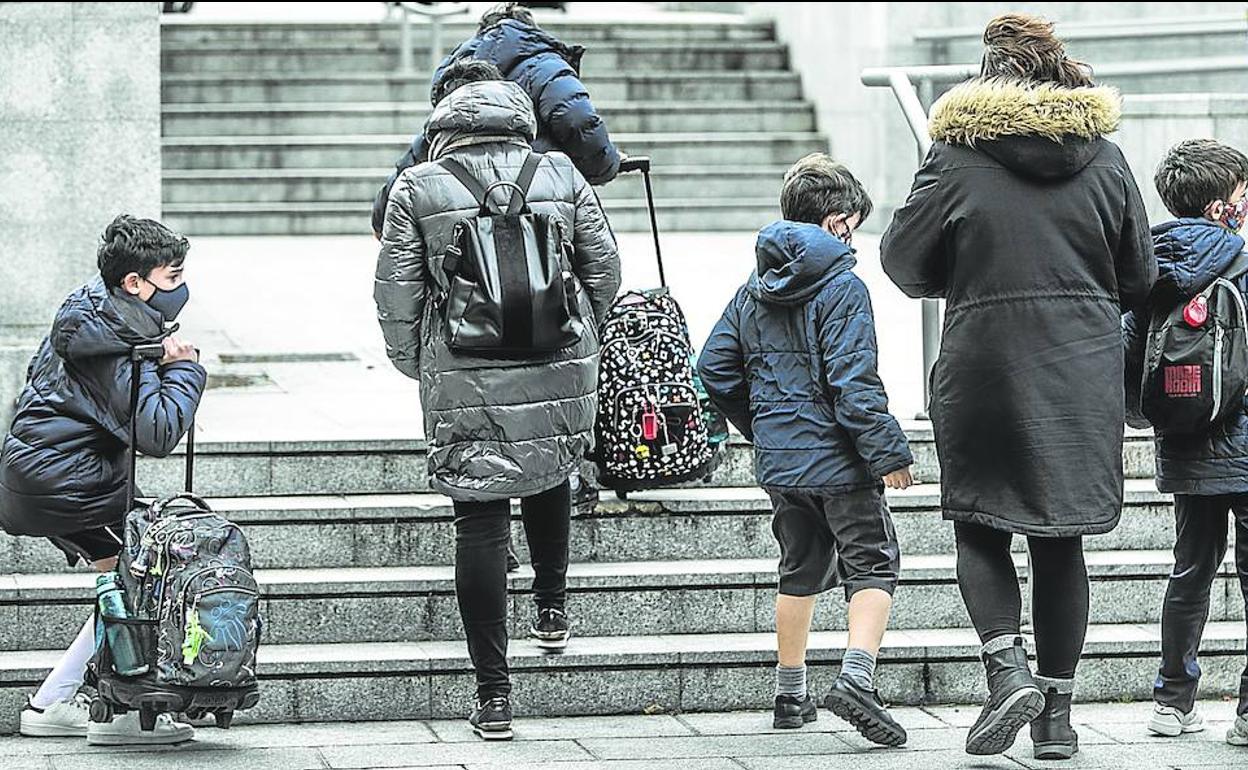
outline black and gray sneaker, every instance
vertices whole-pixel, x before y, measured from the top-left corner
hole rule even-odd
[[[800,701],[797,697],[790,695],[776,695],[775,700],[773,725],[774,729],[792,729],[801,728],[806,724],[817,720],[817,707],[813,698],[808,695]]]
[[[563,610],[555,608],[541,608],[530,630],[530,635],[537,640],[537,646],[545,651],[554,652],[561,652],[566,648],[570,635],[570,624],[566,614]]]
[[[512,711],[509,699],[505,696],[499,696],[483,701],[476,701],[468,721],[477,735],[485,740],[509,740],[513,738],[512,728]]]
[[[507,554],[507,566],[506,571],[509,573],[517,572],[520,568],[520,563],[513,549],[509,547]]]
[[[823,705],[837,716],[848,722],[866,739],[879,745],[896,747],[904,744],[908,737],[906,731],[891,715],[876,690],[864,690],[844,676],[836,678]]]

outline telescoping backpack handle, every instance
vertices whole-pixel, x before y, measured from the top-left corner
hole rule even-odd
[[[642,172],[650,223],[653,238],[661,288],[667,289],[667,285],[661,252],[661,247],[657,222],[657,217],[650,175],[651,165],[651,159],[647,156],[629,156],[621,161],[619,168],[620,173],[626,173],[637,171]]]
[[[137,496],[137,422],[142,364],[145,360],[160,360],[166,355],[162,343],[135,346],[131,351],[130,355],[131,369],[129,437],[129,457],[127,479],[127,512],[134,509]],[[193,421],[187,433],[185,479],[185,491],[189,493],[193,488],[195,448],[195,425]]]

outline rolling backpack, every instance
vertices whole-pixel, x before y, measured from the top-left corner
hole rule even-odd
[[[1248,250],[1203,291],[1176,307],[1155,309],[1150,319],[1146,343],[1141,394],[1141,411],[1160,435],[1205,434],[1219,424],[1229,415],[1241,409],[1248,384],[1248,310],[1237,282],[1248,270]]]
[[[445,337],[452,352],[477,355],[528,356],[548,354],[574,346],[580,341],[584,330],[580,298],[582,290],[571,268],[571,244],[561,217],[532,212],[526,199],[543,155],[530,152],[515,182],[500,181],[487,188],[453,157],[436,161],[472,193],[480,208],[476,214],[457,223],[441,264],[447,287],[441,300]],[[511,190],[506,210],[491,202],[491,194],[502,187]]]
[[[720,444],[727,436],[726,422],[709,406],[709,400],[697,377],[694,355],[684,314],[668,290],[663,269],[647,157],[631,157],[621,164],[621,171],[641,170],[644,180],[659,271],[660,289],[626,292],[615,300],[600,325],[600,354],[595,456],[600,484],[625,497],[629,492],[707,479],[718,461]]]
[[[98,690],[89,707],[92,721],[108,722],[116,715],[138,710],[142,729],[152,731],[159,713],[184,713],[194,720],[212,713],[217,727],[229,728],[235,712],[253,707],[259,700],[256,659],[261,632],[258,585],[252,573],[249,545],[241,528],[212,511],[206,502],[187,491],[147,505],[135,503],[137,397],[141,360],[163,356],[161,345],[137,347],[132,355],[129,491],[130,510],[125,523],[124,547],[118,561],[115,587],[122,593],[108,613],[96,602],[97,650],[89,666],[89,680]],[[187,440],[186,488],[193,485],[194,426]]]

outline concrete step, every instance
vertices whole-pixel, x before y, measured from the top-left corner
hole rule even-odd
[[[293,73],[281,76],[248,74],[162,75],[162,104],[186,103],[375,102],[426,104],[429,99],[429,74],[425,73],[405,76],[389,73]],[[587,74],[586,85],[595,100],[605,102],[638,101],[661,101],[681,103],[688,101],[799,100],[803,98],[799,75],[788,71],[756,72],[701,72],[695,79],[683,73],[641,73]]]
[[[576,636],[615,636],[774,632],[775,559],[734,560],[572,564],[569,570],[568,609]],[[266,645],[439,641],[465,638],[456,607],[453,566],[393,568],[284,570],[259,570]],[[69,574],[0,576],[0,650],[52,649],[69,644],[90,611],[95,576],[73,572]],[[1101,551],[1088,554],[1092,601],[1091,616],[1101,623],[1159,623],[1165,584],[1174,561],[1169,551]],[[971,626],[956,583],[954,556],[906,556],[890,622],[890,629],[965,628]],[[1226,561],[1215,584],[1208,618],[1214,622],[1243,620],[1243,603],[1232,561]],[[527,566],[510,578],[510,622],[512,638],[525,638],[535,613],[531,589],[532,572]],[[818,602],[814,628],[821,631],[846,630],[845,602],[835,595]],[[1020,553],[1015,560],[1025,583],[1026,559]]]
[[[204,23],[192,20],[188,23],[170,23],[167,16],[161,34],[163,47],[230,44],[249,45],[351,44],[370,43],[398,44],[398,21],[363,23],[342,22],[262,23]],[[775,39],[770,25],[726,20],[722,22],[661,20],[602,23],[541,18],[539,22],[543,29],[570,44],[592,45],[592,50],[615,41],[646,43],[665,41],[690,42],[713,41],[765,41]],[[476,30],[476,19],[471,22],[448,23],[444,28],[443,41],[450,44],[472,36]],[[429,46],[430,25],[415,22],[411,29],[413,43],[418,46]]]
[[[331,40],[246,46],[230,43],[189,45],[169,43],[162,48],[161,71],[173,74],[222,73],[397,72],[400,65],[398,44],[372,42],[346,43]],[[783,70],[789,63],[784,45],[771,41],[689,41],[653,42],[638,41],[599,43],[586,52],[581,67],[581,74],[587,76],[615,71],[653,72],[662,71],[681,72]],[[429,61],[429,50],[426,46],[415,49],[414,61],[423,69]]]
[[[1248,19],[1241,14],[1203,17],[1180,17],[1176,18],[1059,23],[1056,28],[1071,56],[1084,61],[1101,64],[1150,59],[1161,60],[1198,57],[1221,51],[1232,52],[1243,47],[1248,31]],[[926,60],[935,63],[974,61],[982,54],[983,27],[952,28],[921,30],[915,34],[915,41],[929,52]]]
[[[350,135],[326,137],[286,136],[247,137],[219,136],[163,138],[162,158],[165,169],[217,169],[367,167],[392,165],[411,142],[409,135]],[[612,139],[627,154],[652,156],[656,167],[667,165],[705,165],[734,166],[745,161],[750,165],[786,165],[809,153],[828,149],[826,138],[811,132],[720,132],[715,134],[637,133],[616,133]]]
[[[166,170],[163,175],[162,198],[166,204],[250,203],[342,203],[341,208],[352,216],[357,228],[360,205],[370,207],[377,190],[394,168],[379,166],[365,169]],[[654,190],[664,199],[694,202],[701,199],[720,200],[733,198],[748,189],[751,199],[777,202],[786,166],[770,166],[718,168],[702,166],[680,166],[656,169],[652,175]],[[644,198],[642,179],[638,174],[627,174],[596,190],[601,198],[614,210],[622,210],[615,203],[641,202]]]
[[[576,638],[563,655],[543,655],[530,641],[512,643],[509,655],[517,717],[770,709],[774,685],[774,634],[702,635]],[[463,642],[440,642],[262,646],[260,652],[261,701],[256,709],[238,715],[238,722],[356,721],[463,717],[473,689],[472,674]],[[890,702],[903,705],[982,702],[985,690],[978,641],[970,630],[935,629],[888,632],[877,670],[877,685]],[[1152,625],[1092,625],[1074,691],[1081,702],[1149,698],[1159,653],[1159,630]],[[1201,646],[1202,696],[1219,697],[1233,695],[1243,663],[1244,625],[1237,623],[1209,623]],[[29,693],[55,663],[59,651],[0,652],[0,733],[12,733]],[[821,693],[831,682],[847,639],[843,632],[812,633],[808,658],[812,689]]]
[[[354,203],[242,204],[164,204],[164,220],[171,226],[190,235],[333,235],[366,233],[369,229],[371,201]],[[692,231],[745,231],[756,230],[776,220],[779,214],[777,197],[692,200],[657,200],[659,227],[663,232]],[[613,229],[618,232],[640,232],[650,230],[650,220],[644,201],[609,201],[606,208]]]
[[[425,123],[431,110],[422,102],[413,104],[376,103],[310,104],[170,104],[163,107],[162,135],[166,137],[195,136],[325,135],[417,133]],[[810,105],[799,101],[778,101],[712,102],[689,103],[676,110],[668,103],[602,103],[597,105],[611,130],[618,133],[640,133],[742,131],[810,132],[815,130],[814,112]]]
[[[428,492],[425,443],[421,440],[228,442],[211,440],[202,434],[197,444],[196,485],[201,493],[214,497],[333,495]],[[755,483],[752,447],[736,434],[725,445],[722,462],[710,481],[715,487],[753,487]],[[939,479],[939,468],[930,422],[908,422],[904,425],[916,460],[914,471],[918,483],[936,483]],[[141,458],[139,476],[140,487],[149,490],[173,490],[183,485],[184,450],[180,447],[168,459]],[[1148,433],[1131,431],[1124,443],[1124,466],[1129,479],[1152,479],[1154,467],[1152,439]]]
[[[390,567],[451,564],[454,557],[453,511],[449,500],[436,494],[372,495],[242,498],[211,498],[214,508],[246,528],[257,568]],[[594,511],[572,517],[569,558],[574,562],[614,562],[744,559],[775,559],[779,552],[771,531],[771,506],[766,494],[757,488],[659,491],[639,494],[625,502],[604,498]],[[1086,539],[1089,550],[1168,550],[1173,544],[1172,499],[1156,492],[1148,480],[1128,482],[1125,509],[1120,525],[1111,533]],[[953,527],[940,516],[939,488],[933,484],[887,494],[903,556],[938,555],[954,553]],[[43,539],[0,536],[0,564],[13,573],[41,573],[64,570],[64,557]],[[512,541],[523,560],[528,558],[523,532],[517,519],[513,524]],[[1015,547],[1022,550],[1022,538],[1016,538]]]

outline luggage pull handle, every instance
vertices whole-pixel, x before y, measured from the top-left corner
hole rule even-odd
[[[657,221],[657,217],[650,174],[651,168],[651,159],[647,156],[628,156],[621,161],[619,168],[620,173],[630,173],[638,170],[642,173],[647,202],[650,223],[654,244],[661,288],[667,289],[667,285],[662,257]]]
[[[130,353],[131,370],[129,436],[129,455],[127,479],[127,513],[135,507],[137,492],[137,419],[142,363],[149,360],[160,361],[165,355],[163,342],[134,346]],[[195,425],[193,421],[187,432],[185,479],[185,492],[189,493],[193,488],[195,449]]]

